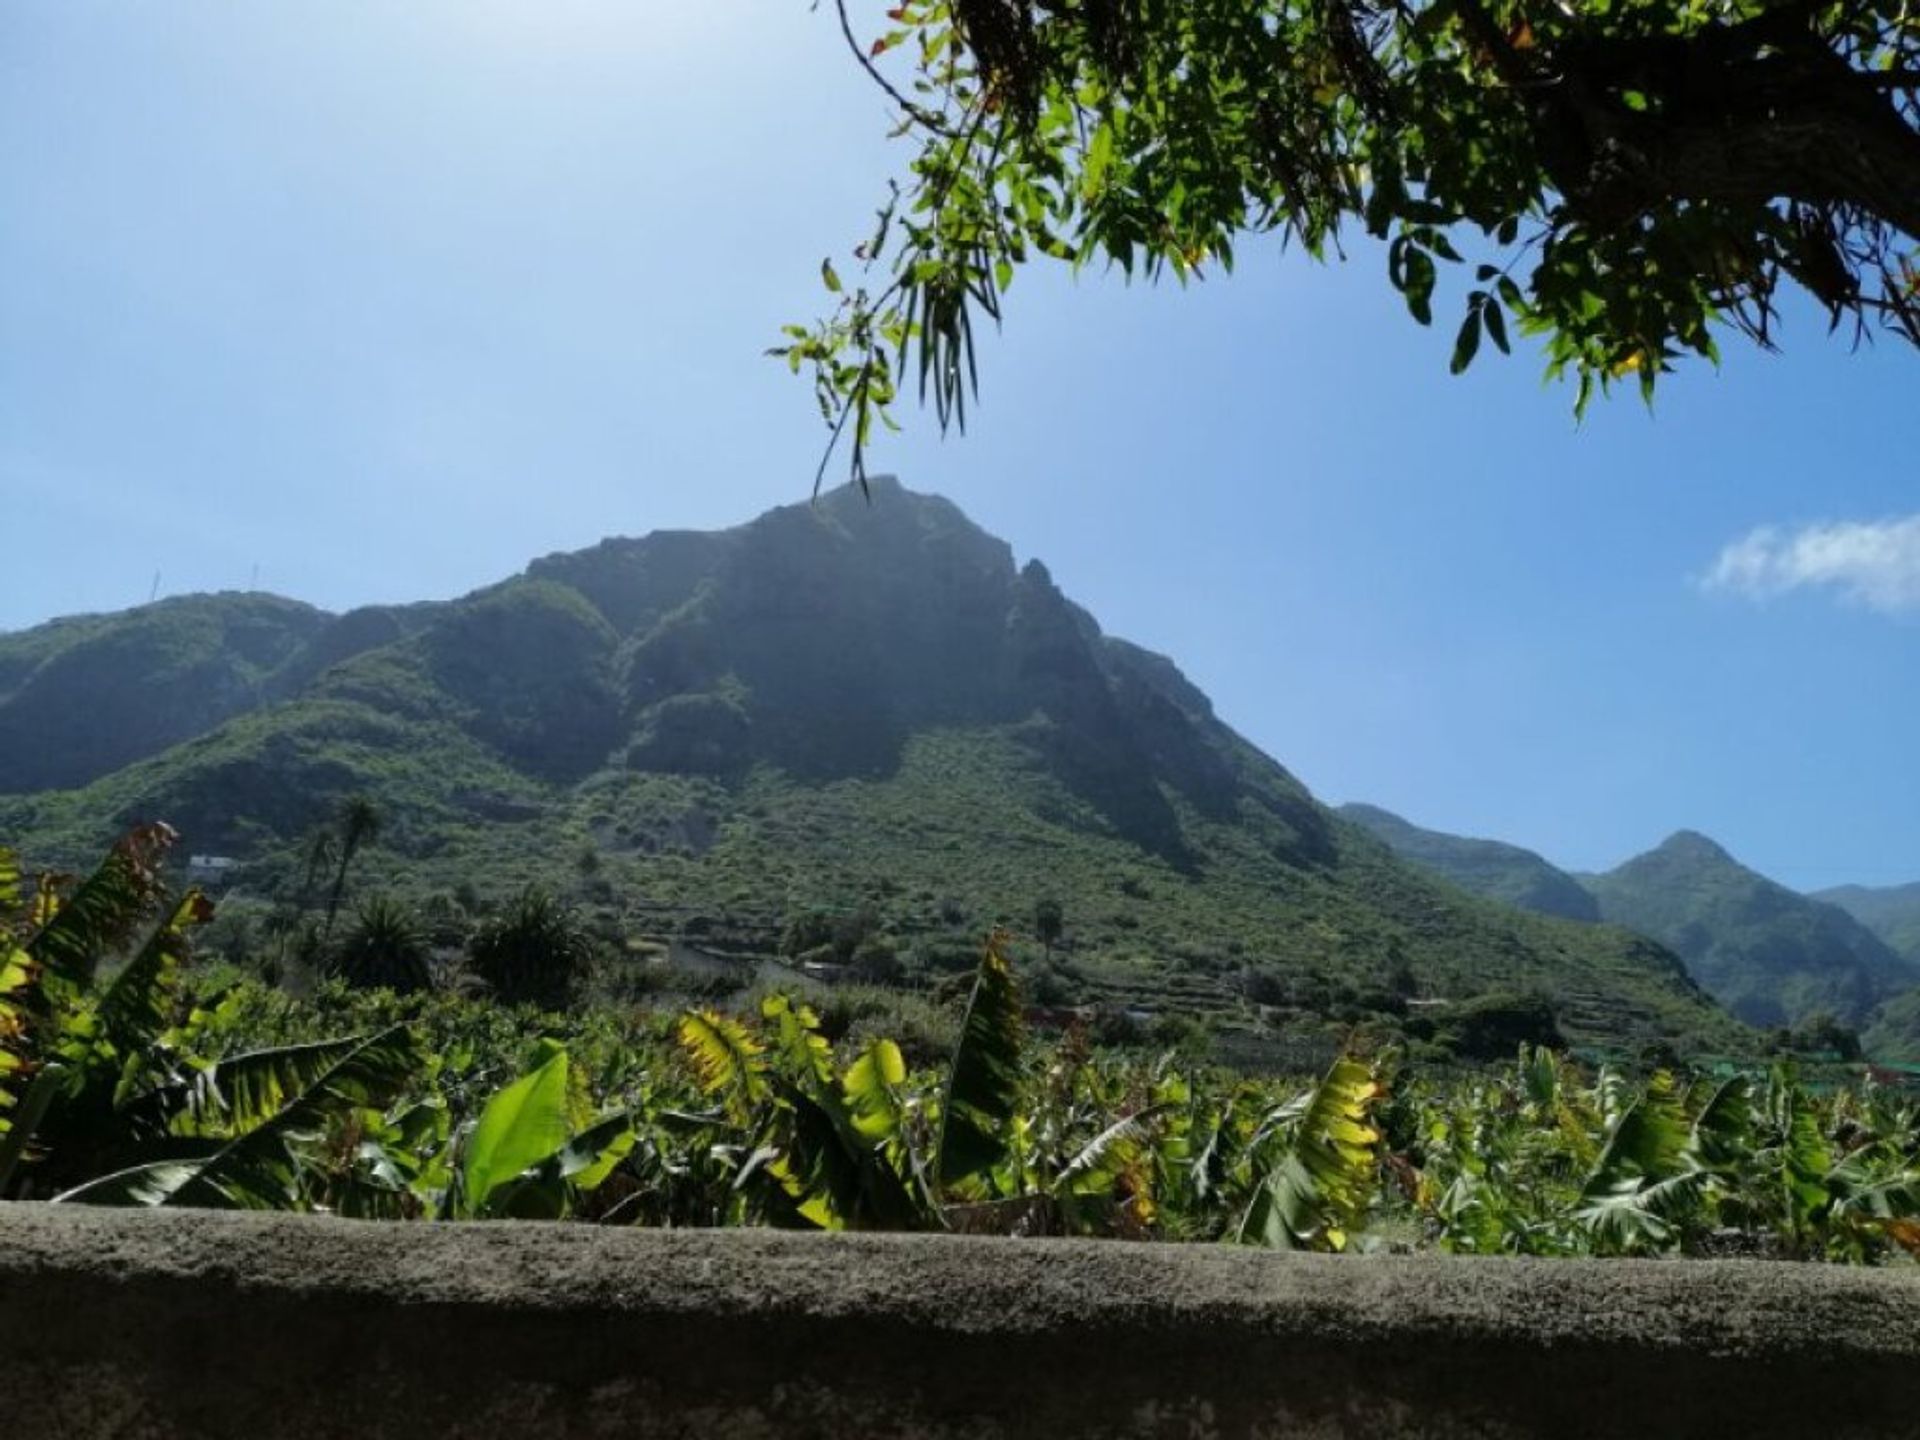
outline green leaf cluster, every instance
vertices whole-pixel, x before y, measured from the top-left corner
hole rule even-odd
[[[1550,375],[1573,378],[1580,410],[1594,392],[1630,379],[1651,399],[1657,378],[1688,356],[1718,360],[1715,331],[1729,326],[1769,346],[1782,284],[1807,290],[1832,316],[1920,342],[1914,246],[1920,239],[1920,42],[1904,0],[1841,0],[1789,5],[1762,0],[1423,0],[1388,7],[1359,0],[1205,0],[1057,5],[1031,0],[910,0],[889,13],[894,27],[859,61],[883,87],[916,151],[861,248],[856,282],[822,266],[836,311],[818,324],[789,326],[777,354],[810,373],[835,441],[850,433],[853,476],[864,479],[866,446],[911,375],[944,426],[963,423],[975,376],[975,317],[996,323],[1016,269],[1036,256],[1186,282],[1232,269],[1242,239],[1269,235],[1321,257],[1342,253],[1352,229],[1385,245],[1389,280],[1420,324],[1431,324],[1443,266],[1476,266],[1451,357],[1456,374],[1471,365],[1484,338],[1506,351],[1511,327],[1540,341]]]

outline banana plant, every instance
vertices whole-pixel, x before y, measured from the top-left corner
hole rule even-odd
[[[25,899],[17,861],[9,851],[0,865],[0,1076],[8,1101],[0,1140],[0,1194],[99,1203],[303,1208],[312,1202],[301,1152],[334,1116],[387,1106],[418,1066],[404,1028],[317,1044],[276,1047],[210,1060],[191,1052],[192,1022],[177,1024],[182,971],[191,953],[191,931],[211,918],[213,905],[196,889],[170,898],[162,877],[163,860],[177,838],[169,827],[155,823],[130,830],[91,875],[76,884],[44,875]],[[97,979],[105,962],[127,957],[111,982]]]
[[[714,1145],[732,1158],[736,1172],[732,1187],[748,1199],[748,1217],[770,1223],[824,1228],[932,1228],[940,1221],[908,1132],[908,1111],[901,1092],[907,1069],[896,1044],[876,1039],[840,1074],[812,1011],[777,994],[764,1000],[760,1017],[770,1036],[764,1045],[739,1021],[708,1011],[684,1015],[677,1033],[704,1090],[722,1100],[728,1127]]]
[[[753,1195],[750,1216],[767,1222],[828,1228],[947,1228],[957,1208],[994,1200],[1011,1152],[1021,1083],[1021,1010],[1004,934],[995,933],[983,949],[955,1053],[938,1099],[915,1102],[907,1097],[905,1060],[892,1041],[874,1041],[841,1072],[811,1010],[776,994],[762,1003],[765,1044],[738,1020],[708,1010],[682,1017],[677,1036],[704,1091],[720,1100],[732,1134],[724,1144],[737,1163],[736,1189]]]
[[[1231,1238],[1283,1249],[1345,1250],[1352,1232],[1362,1224],[1378,1182],[1381,1136],[1371,1117],[1384,1092],[1378,1074],[1361,1060],[1342,1055],[1315,1088],[1267,1113],[1247,1148],[1249,1173],[1248,1195]]]
[[[443,1218],[478,1219],[513,1218],[559,1219],[569,1214],[579,1199],[600,1187],[635,1147],[638,1140],[629,1111],[621,1109],[593,1118],[583,1118],[584,1095],[566,1047],[550,1040],[542,1042],[529,1071],[492,1095],[468,1132],[459,1138],[456,1180],[443,1193],[440,1213]]]
[[[1600,1158],[1582,1187],[1575,1218],[1590,1233],[1596,1253],[1623,1254],[1671,1248],[1711,1224],[1713,1192],[1723,1172],[1711,1160],[1728,1160],[1745,1122],[1744,1081],[1730,1080],[1709,1099],[1691,1127],[1673,1076],[1663,1071],[1651,1077],[1644,1092],[1621,1110],[1610,1127]]]
[[[1238,1103],[1223,1117],[1196,1119],[1192,1085],[1163,1066],[1119,1085],[1104,1064],[1070,1051],[1036,1086],[1026,1064],[1019,997],[1005,935],[995,933],[984,946],[953,1060],[933,1088],[914,1089],[896,1046],[876,1040],[840,1071],[811,1011],[777,995],[763,1002],[759,1028],[713,1011],[690,1012],[679,1022],[678,1039],[702,1090],[718,1104],[712,1148],[732,1165],[744,1220],[825,1228],[946,1228],[1000,1233],[1150,1235],[1211,1233],[1247,1243],[1339,1249],[1362,1221],[1376,1181],[1380,1137],[1369,1118],[1383,1091],[1374,1070],[1344,1057],[1317,1086],[1264,1114]],[[1197,1158],[1192,1149],[1196,1131],[1207,1136]]]

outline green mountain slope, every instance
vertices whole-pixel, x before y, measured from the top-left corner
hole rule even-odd
[[[1737,1016],[1757,1026],[1787,1025],[1826,1010],[1850,1025],[1860,1025],[1883,1000],[1920,981],[1920,972],[1845,911],[1789,890],[1744,867],[1707,837],[1683,830],[1649,852],[1588,881],[1605,918],[1654,937],[1681,955],[1700,982]]]
[[[1860,1034],[1864,1052],[1877,1060],[1891,1062],[1920,1063],[1920,985],[1894,995],[1877,1008]]]
[[[411,612],[322,665],[310,660],[323,628],[278,671],[306,670],[218,725],[80,786],[0,799],[0,829],[40,855],[78,861],[129,819],[162,814],[201,848],[239,855],[262,886],[287,869],[301,836],[350,792],[367,790],[385,810],[380,882],[420,892],[469,882],[497,892],[534,877],[588,886],[603,923],[631,934],[682,933],[741,950],[772,949],[784,924],[811,910],[870,911],[914,970],[966,963],[981,928],[1000,920],[1026,924],[1040,898],[1058,899],[1067,919],[1056,989],[1066,996],[1251,1018],[1274,1010],[1356,1015],[1408,986],[1443,1002],[1509,989],[1547,991],[1573,1036],[1629,1044],[1667,1037],[1736,1044],[1740,1034],[1660,947],[1611,928],[1522,914],[1439,884],[1316,802],[1296,778],[1231,731],[1170,661],[1103,634],[1035,562],[1016,568],[1011,551],[944,501],[880,483],[870,503],[845,491],[714,534],[660,533],[536,561],[524,575],[451,604]]]
[[[1881,938],[1888,946],[1916,965],[1920,965],[1920,882],[1891,887],[1842,886],[1814,893],[1812,898],[1837,906],[1846,911]]]
[[[300,603],[261,593],[182,596],[118,614],[75,617],[0,637],[0,793],[78,785],[202,732],[259,704],[272,674],[328,624],[330,616]]]
[[[0,795],[84,785],[303,688],[324,669],[348,657],[390,643],[422,625],[434,606],[369,607],[340,617],[269,593],[226,593],[177,597],[122,612],[60,619],[22,632],[0,635]]]
[[[1418,827],[1400,817],[1375,806],[1353,803],[1341,806],[1338,813],[1388,844],[1397,855],[1436,873],[1464,890],[1526,911],[1593,923],[1601,918],[1597,901],[1579,882],[1532,851],[1497,841],[1465,838]]]

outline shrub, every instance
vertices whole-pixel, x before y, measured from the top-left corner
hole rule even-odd
[[[1519,995],[1494,992],[1470,1001],[1444,1015],[1437,1026],[1437,1040],[1462,1059],[1494,1060],[1512,1057],[1522,1043],[1561,1050],[1567,1046],[1549,1000],[1538,994]]]
[[[547,1008],[563,1008],[590,972],[594,956],[593,941],[573,910],[540,887],[530,886],[500,915],[481,925],[468,944],[474,970],[507,1003],[528,1003]]]
[[[376,895],[358,905],[353,921],[327,961],[326,970],[355,988],[387,988],[404,995],[429,988],[432,982],[430,940],[413,912],[388,896]]]

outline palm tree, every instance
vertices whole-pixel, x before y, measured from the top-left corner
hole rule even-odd
[[[529,886],[501,915],[486,922],[474,933],[469,946],[474,968],[500,998],[510,1003],[532,1003],[548,1009],[563,1007],[593,961],[593,940],[572,909],[538,886]]]
[[[427,989],[432,982],[430,941],[412,912],[387,896],[377,895],[362,902],[330,965],[332,972],[356,988],[387,988],[401,994]]]
[[[328,905],[323,936],[330,937],[338,910],[344,894],[349,867],[361,846],[376,839],[381,829],[381,816],[373,802],[364,795],[354,795],[344,801],[337,816],[337,867]]]
[[[333,869],[338,857],[336,838],[330,826],[323,825],[315,828],[306,843],[305,870],[298,896],[299,903],[303,906],[307,904],[316,887],[324,876]]]
[[[1064,927],[1064,913],[1062,905],[1057,899],[1043,898],[1036,904],[1034,918],[1035,932],[1045,948],[1046,955],[1050,959],[1054,945],[1060,940]]]

